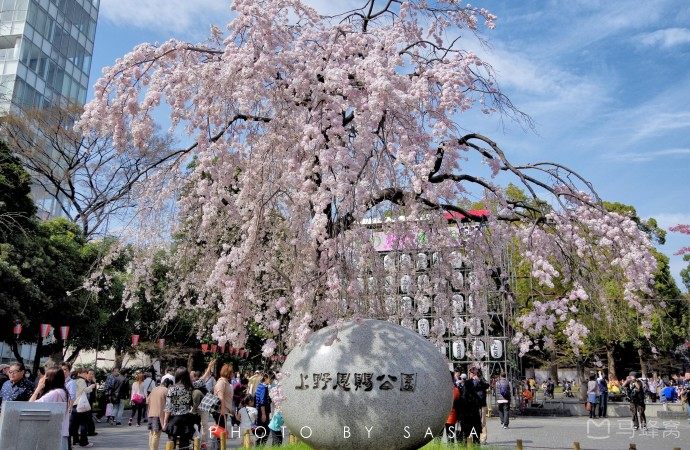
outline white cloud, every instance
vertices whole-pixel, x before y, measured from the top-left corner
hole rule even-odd
[[[114,24],[167,33],[185,34],[198,31],[201,27],[205,33],[212,24],[225,25],[230,16],[230,1],[224,0],[101,0],[100,9],[100,15]]]
[[[647,152],[626,152],[607,155],[607,159],[624,162],[647,162],[655,160],[659,158],[668,157],[681,157],[690,156],[690,148],[670,148],[672,149],[655,150]]]
[[[650,46],[658,46],[667,49],[679,45],[690,43],[690,29],[684,28],[668,28],[642,34],[638,36],[639,41],[644,44]]]

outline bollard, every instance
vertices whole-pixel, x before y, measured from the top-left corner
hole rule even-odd
[[[516,450],[523,450],[523,441],[520,439],[519,438],[516,442]]]
[[[166,450],[174,450],[175,445],[174,442],[175,441],[168,441],[166,444]]]
[[[573,445],[573,450],[580,450],[580,443],[578,442],[574,442]]]
[[[195,437],[193,441],[193,450],[200,450],[200,439],[199,437]]]
[[[244,431],[242,443],[242,448],[251,448],[252,446],[251,431],[249,428]]]
[[[466,444],[468,449],[472,449],[474,447],[473,444],[473,436],[470,434],[467,438]],[[474,429],[473,430],[474,432]]]
[[[220,450],[227,450],[227,441],[226,443],[227,437],[227,433],[221,433],[220,436]]]
[[[289,444],[297,444],[298,442],[297,436],[291,433],[290,432],[288,440]]]

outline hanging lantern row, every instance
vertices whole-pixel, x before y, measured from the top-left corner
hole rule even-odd
[[[49,336],[52,329],[52,325],[45,323],[41,323],[39,327],[40,331],[40,335],[42,338],[46,338]],[[67,340],[69,334],[70,328],[69,326],[60,326],[60,335],[62,340],[65,341]],[[19,320],[14,320],[13,333],[18,337],[22,332],[23,328]]]
[[[226,345],[215,344],[201,343],[201,351],[204,353],[218,353],[222,354],[226,352]],[[238,348],[230,347],[227,351],[227,353],[241,357],[246,358],[249,356],[249,351],[242,348]]]
[[[286,355],[272,355],[270,358],[271,361],[278,362],[284,362],[286,358]]]

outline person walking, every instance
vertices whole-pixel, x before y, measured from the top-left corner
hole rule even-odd
[[[505,372],[502,372],[499,379],[496,384],[496,402],[498,406],[498,412],[501,425],[506,430],[509,426],[509,419],[510,404],[512,393],[511,385],[507,379]]]
[[[597,380],[599,390],[598,413],[598,418],[607,418],[608,391],[608,379],[602,375]]]
[[[640,425],[646,430],[645,401],[645,393],[643,384],[636,376],[636,372],[631,372],[622,386],[626,390],[630,405],[630,409],[632,416],[633,426],[634,430],[639,430]]]
[[[450,411],[447,417],[445,427],[445,431],[446,437],[448,444],[452,444],[456,442],[456,424],[458,420],[457,415],[456,404],[460,397],[460,390],[456,384],[456,380],[455,373],[451,371],[451,378],[453,381],[453,402]]]
[[[69,428],[70,422],[69,403],[69,396],[65,387],[65,378],[63,370],[57,366],[46,370],[44,376],[39,379],[37,387],[28,401],[35,402],[64,403],[64,407],[65,413],[62,421],[60,446],[55,448],[61,450],[66,450],[70,449],[70,433]]]
[[[87,431],[88,436],[95,436],[98,434],[95,430],[95,421],[101,422],[96,418],[94,418],[94,413],[98,413],[92,408],[96,403],[97,386],[96,382],[95,371],[92,369],[87,370],[85,379],[86,379],[87,386],[93,386],[90,391],[88,395],[89,403],[92,407],[87,420],[86,419]]]
[[[168,389],[173,384],[172,381],[166,378],[161,384],[160,386],[154,388],[148,398],[148,418],[149,440],[149,450],[158,450],[159,446],[161,432],[163,431],[162,425]]]
[[[268,427],[271,409],[271,400],[269,392],[269,387],[271,380],[268,373],[263,373],[261,377],[261,382],[256,386],[255,402],[258,413],[257,424],[257,428],[264,428],[259,433],[263,435],[263,437],[257,437],[256,445],[265,445],[269,431]]]
[[[596,379],[596,375],[591,373],[587,386],[587,401],[590,407],[589,414],[589,418],[592,419],[596,417],[596,406],[598,402],[599,390],[599,385]]]
[[[488,433],[486,424],[488,412],[487,392],[490,387],[489,383],[484,378],[481,369],[477,368],[473,375],[473,382],[475,386],[476,393],[479,400],[479,407],[481,426],[480,441],[481,445],[487,443]]]
[[[131,387],[130,399],[131,407],[131,416],[127,425],[132,426],[135,415],[136,413],[137,422],[137,426],[141,426],[142,415],[145,413],[146,405],[146,399],[147,395],[146,391],[146,387],[144,383],[144,374],[140,372],[135,374],[135,380]]]
[[[195,432],[192,412],[192,393],[193,387],[189,371],[184,367],[179,367],[175,373],[175,384],[168,389],[166,396],[166,400],[162,425],[162,429],[168,434],[168,439],[174,443],[179,449],[188,449],[192,438]]]
[[[235,409],[233,397],[234,397],[234,392],[233,387],[230,381],[233,377],[233,368],[231,364],[224,364],[221,368],[218,380],[216,381],[213,393],[221,400],[219,412],[213,415],[217,424],[226,429],[233,424],[232,423],[226,424],[226,420],[229,415],[234,417],[236,409]]]
[[[471,439],[475,444],[479,441],[482,429],[481,422],[481,401],[477,392],[474,381],[477,375],[477,367],[470,369],[470,378],[464,381],[460,394],[461,398],[460,402],[462,406],[459,411],[460,419],[460,436],[461,442]]]
[[[109,398],[110,402],[113,406],[112,411],[113,419],[112,424],[118,426],[122,426],[122,419],[124,411],[124,400],[128,398],[129,394],[129,385],[128,381],[125,377],[118,369],[116,372],[114,368],[114,374],[116,374],[113,379],[112,384],[109,390]]]
[[[76,370],[77,376],[75,380],[76,387],[75,402],[71,409],[70,430],[70,435],[73,440],[73,444],[82,447],[93,447],[93,444],[88,442],[88,421],[91,417],[91,411],[90,406],[87,411],[79,411],[78,406],[82,399],[88,403],[88,396],[93,389],[94,385],[89,386],[86,379],[88,375],[88,369],[84,368],[80,368]]]

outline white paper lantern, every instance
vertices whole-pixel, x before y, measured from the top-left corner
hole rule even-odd
[[[465,327],[466,325],[464,319],[460,317],[457,317],[453,319],[453,323],[451,327],[451,331],[453,334],[457,336],[461,336],[465,334]]]
[[[428,258],[426,254],[427,253],[418,253],[417,256],[417,260],[416,264],[417,270],[423,270],[427,269],[428,265]]]
[[[463,312],[465,307],[465,300],[463,295],[461,294],[453,294],[452,299],[452,304],[454,313],[459,314]]]
[[[409,275],[405,275],[401,277],[400,282],[400,288],[402,293],[409,293],[412,283],[412,279]]]
[[[428,319],[423,318],[418,321],[418,333],[423,336],[427,337],[429,335],[430,327]]]
[[[412,311],[412,298],[408,296],[404,296],[401,300],[401,311],[409,315]]]
[[[430,283],[428,275],[424,274],[423,275],[419,275],[417,278],[417,288],[419,291],[428,292],[430,289]]]
[[[473,341],[472,346],[472,352],[475,357],[479,359],[483,359],[486,355],[486,350],[484,342],[478,339]]]
[[[458,269],[462,268],[463,259],[460,253],[455,251],[452,251],[450,255],[451,265],[454,269]]]
[[[499,340],[495,339],[491,342],[490,353],[492,357],[492,358],[497,359],[501,358],[503,354],[503,343]]]
[[[394,254],[387,254],[383,257],[383,261],[384,269],[388,271],[393,271],[395,268],[395,258],[396,258]]]
[[[451,282],[453,288],[457,290],[463,289],[464,285],[464,277],[461,271],[455,271]]]
[[[458,341],[454,341],[452,344],[452,352],[453,358],[458,359],[464,359],[465,357],[465,345],[464,341],[460,340]]]
[[[477,335],[481,334],[482,330],[482,328],[481,319],[477,317],[474,317],[469,319],[468,324],[469,332],[473,335]]]

